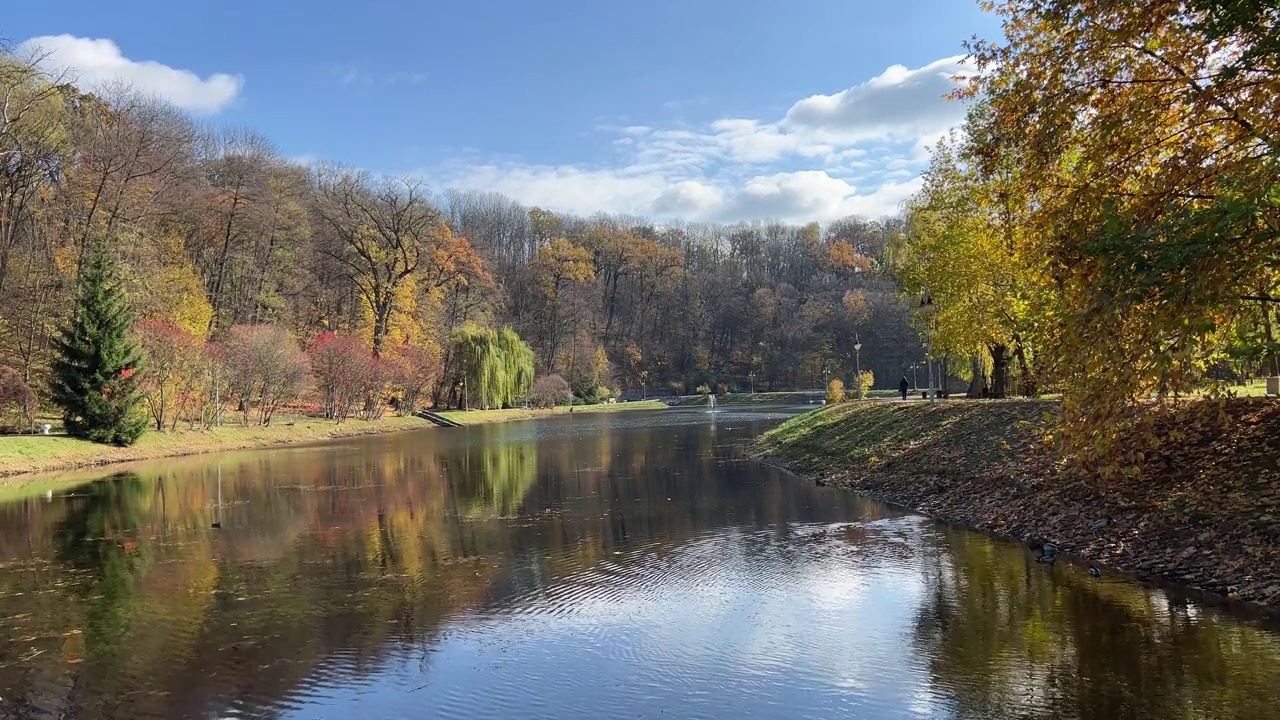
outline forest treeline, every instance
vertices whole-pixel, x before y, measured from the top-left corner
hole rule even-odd
[[[210,129],[169,105],[120,87],[87,91],[39,69],[37,57],[0,56],[0,311],[0,380],[8,408],[46,405],[57,336],[71,314],[84,261],[100,245],[115,268],[110,273],[127,299],[144,361],[140,381],[156,428],[216,420],[227,406],[267,423],[276,407],[303,398],[331,417],[382,410],[370,393],[394,397],[401,407],[507,405],[529,392],[535,376],[562,376],[579,398],[713,390],[818,387],[826,376],[853,375],[855,342],[862,341],[861,366],[890,381],[922,356],[921,344],[889,273],[886,251],[901,222],[850,218],[829,224],[657,225],[644,219],[601,215],[583,219],[527,207],[492,192],[433,189],[416,180],[386,178],[337,166],[297,164],[250,131]]]
[[[995,396],[1063,393],[1060,445],[1069,455],[1133,467],[1155,443],[1149,409],[1215,384],[1280,373],[1276,321],[1280,264],[1280,22],[1267,0],[1166,2],[1012,0],[989,7],[1003,21],[1003,38],[966,43],[973,71],[954,94],[970,106],[966,123],[936,147],[921,190],[896,218],[795,226],[772,222],[728,226],[661,223],[619,216],[569,217],[481,191],[433,191],[413,179],[387,179],[344,168],[292,163],[251,132],[204,129],[175,109],[121,89],[91,95],[11,54],[0,61],[4,109],[0,139],[0,382],[6,399],[38,400],[47,390],[54,335],[70,313],[83,259],[91,247],[105,247],[134,312],[154,384],[167,349],[189,348],[196,359],[173,357],[174,397],[187,398],[186,420],[207,421],[210,395],[268,423],[273,407],[311,388],[311,400],[329,416],[381,410],[372,393],[416,404],[493,406],[525,397],[538,376],[561,376],[580,399],[616,393],[816,387],[832,376],[852,385],[857,363],[885,387],[923,360],[926,341],[947,376]]]
[[[972,102],[966,123],[935,151],[922,189],[906,210],[906,230],[896,251],[896,274],[907,292],[930,292],[935,352],[971,357],[975,374],[989,374],[991,387],[1031,395],[1050,390],[1064,393],[1060,440],[1068,455],[1132,473],[1160,439],[1151,432],[1155,409],[1195,390],[1252,376],[1280,376],[1276,333],[1280,248],[1280,18],[1271,0],[1164,2],[1010,0],[990,6],[1003,22],[1003,39],[967,43],[975,73],[955,94]]]

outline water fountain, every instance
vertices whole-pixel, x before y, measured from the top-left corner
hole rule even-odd
[[[709,412],[714,412],[716,409],[716,398],[715,394],[709,394],[709,404],[710,408]]]

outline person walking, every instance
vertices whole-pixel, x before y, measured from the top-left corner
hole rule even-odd
[[[899,390],[902,400],[905,401],[910,387],[908,380],[905,374],[904,374],[899,384]]]

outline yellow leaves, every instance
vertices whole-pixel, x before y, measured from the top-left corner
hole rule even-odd
[[[605,348],[601,345],[597,345],[595,349],[594,358],[594,367],[597,377],[608,377],[610,370],[610,365]]]
[[[551,241],[548,245],[540,247],[535,255],[533,263],[538,274],[539,283],[545,293],[555,295],[565,283],[588,282],[596,279],[591,252],[586,248],[579,246],[564,238]]]
[[[403,279],[391,292],[392,303],[385,342],[387,346],[408,345],[418,345],[425,334],[424,324],[419,314],[417,284],[416,278],[411,275]],[[371,343],[374,334],[375,322],[375,314],[367,302],[361,304],[361,311],[357,333]]]
[[[846,398],[846,393],[843,381],[838,378],[829,381],[826,396],[826,402],[830,404],[845,402]]]
[[[213,316],[213,309],[208,299],[204,285],[197,271],[187,260],[178,240],[177,252],[167,252],[163,258],[139,258],[138,262],[154,262],[163,263],[159,268],[148,272],[138,268],[130,268],[132,292],[136,313],[143,318],[167,318],[195,337],[201,339],[206,338]]]

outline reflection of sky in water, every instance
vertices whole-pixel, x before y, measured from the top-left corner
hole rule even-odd
[[[409,659],[380,673],[368,684],[345,693],[331,690],[320,704],[336,718],[363,712],[392,717],[411,691],[414,704],[443,716],[580,717],[685,717],[929,717],[937,714],[927,669],[913,662],[909,637],[923,588],[918,571],[876,548],[902,542],[873,530],[861,545],[850,544],[831,526],[796,526],[791,537],[779,540],[774,530],[751,532],[729,529],[706,534],[660,555],[644,547],[592,570],[529,593],[489,612],[453,623],[426,659]],[[299,697],[295,700],[314,706],[319,698]],[[908,518],[894,521],[898,526],[918,524]]]

